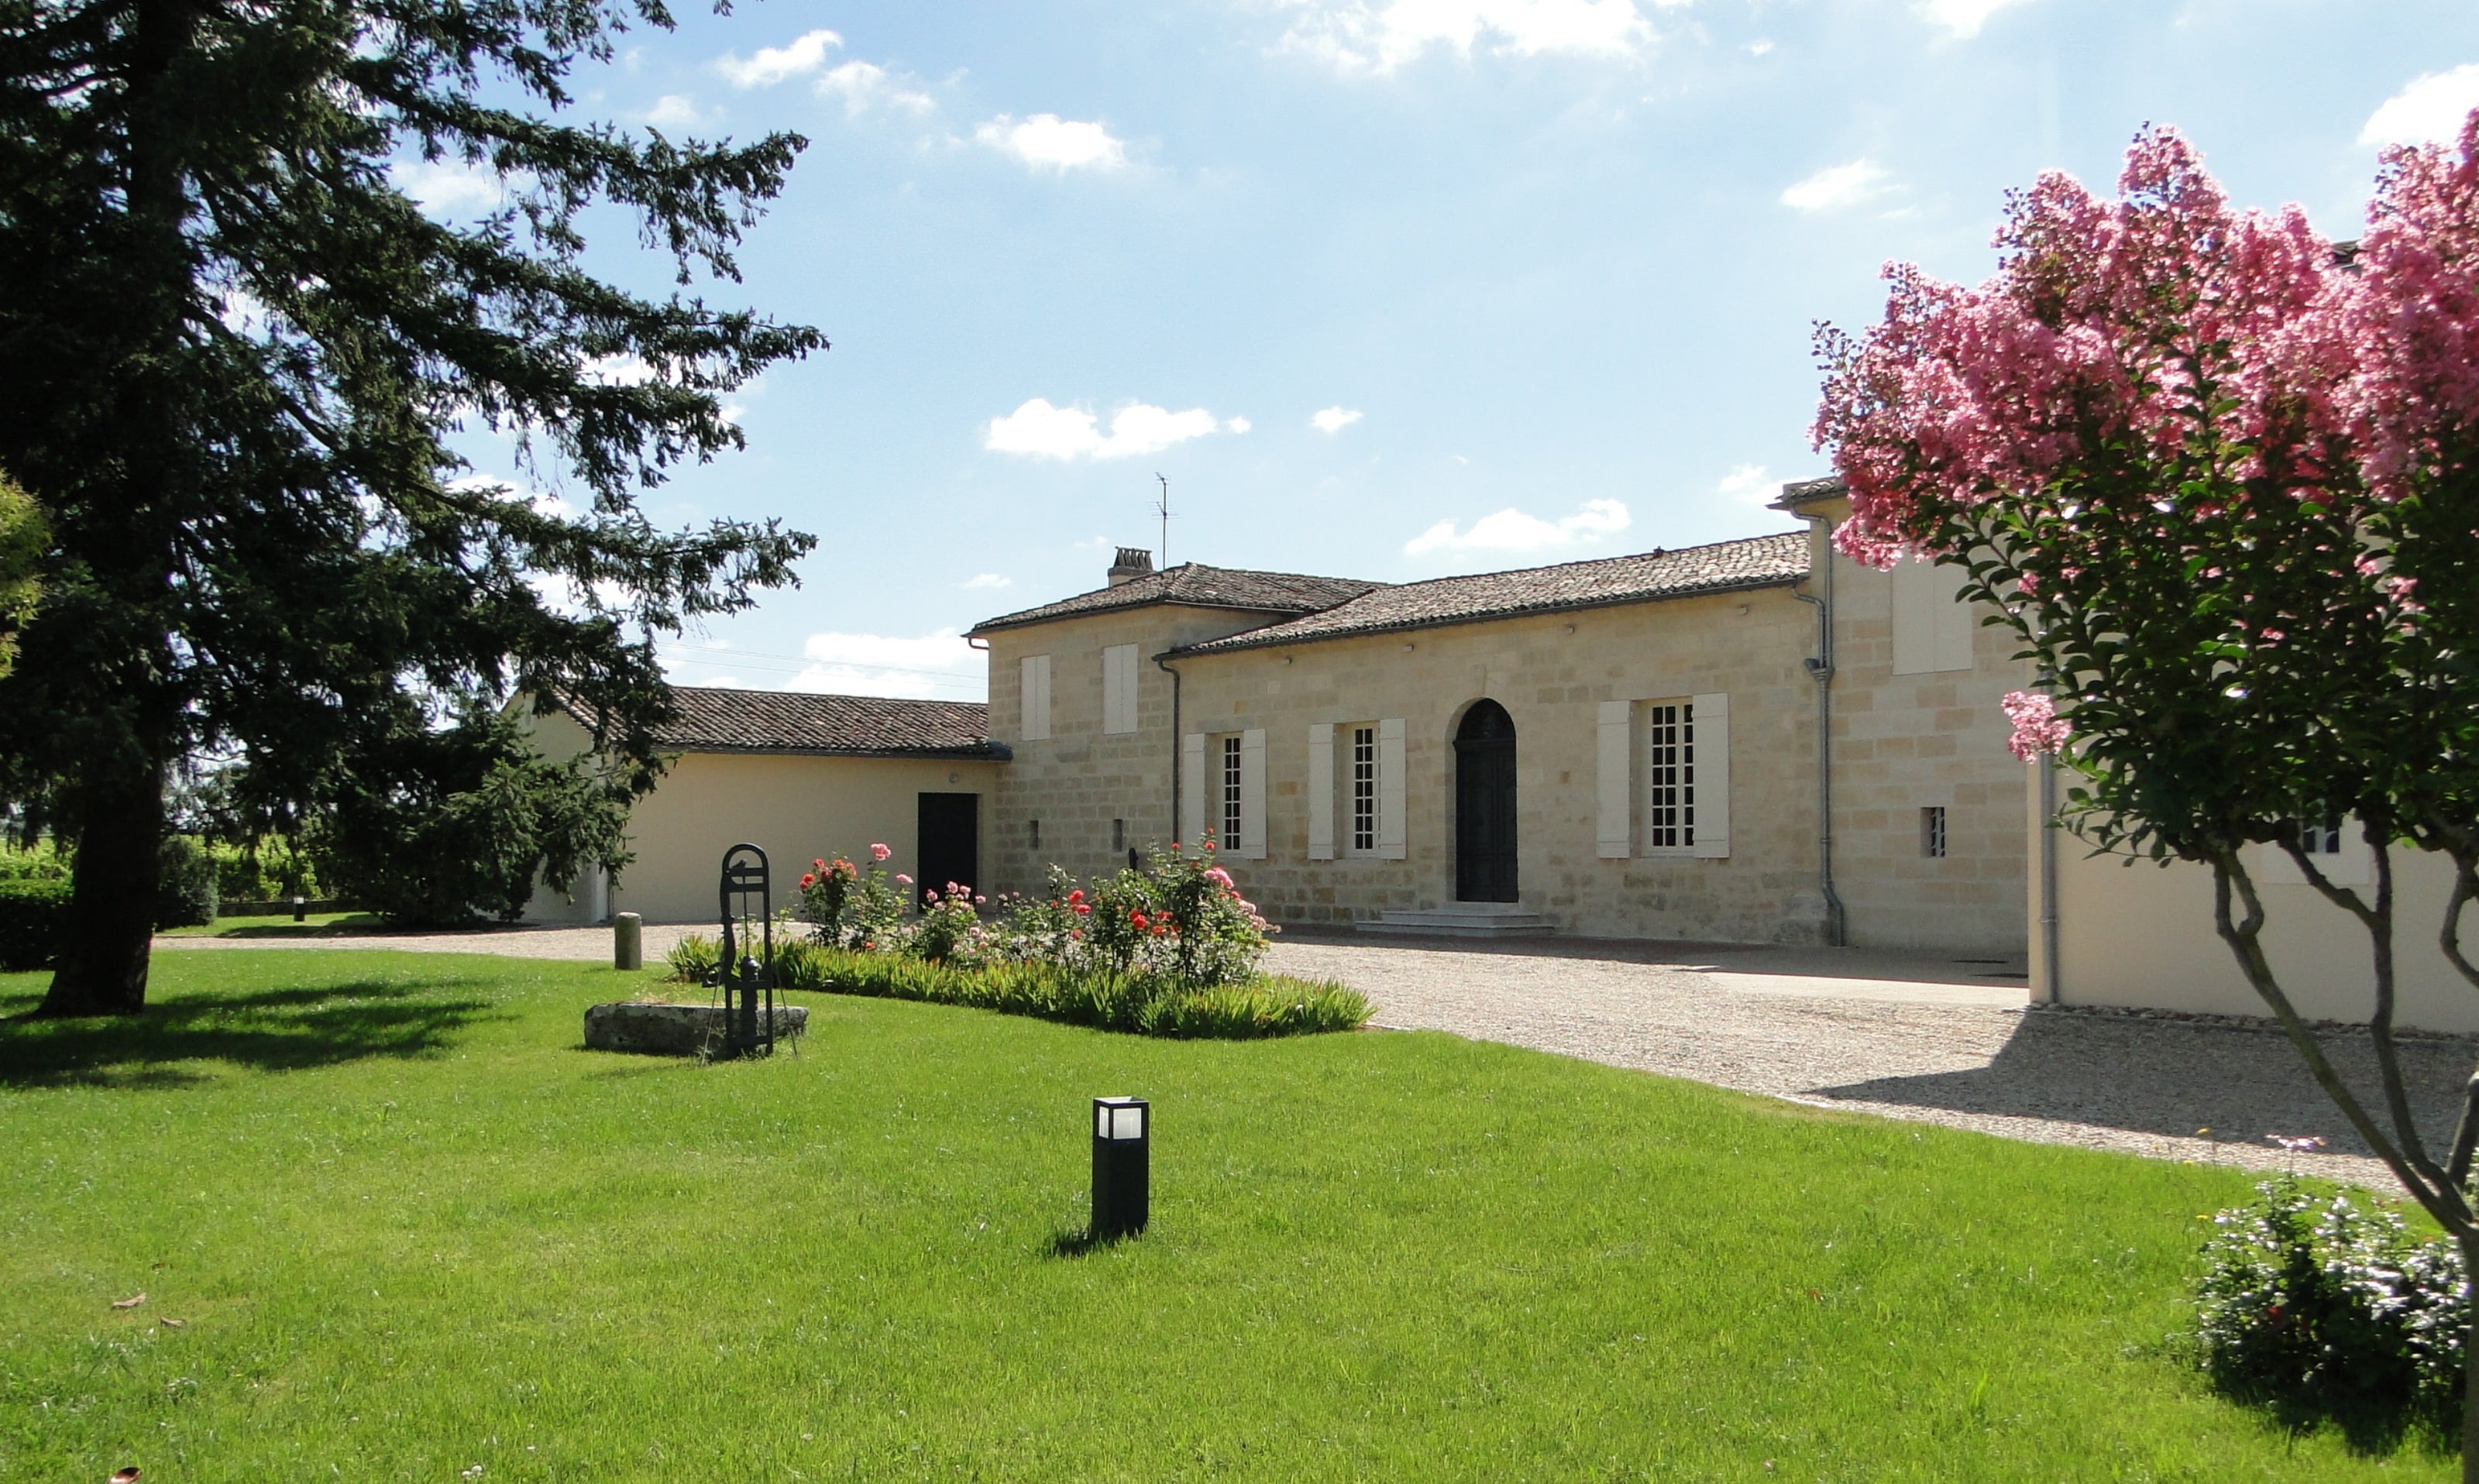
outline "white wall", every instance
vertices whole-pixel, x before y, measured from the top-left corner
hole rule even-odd
[[[2114,857],[2092,857],[2088,844],[2061,832],[2057,834],[2058,981],[2062,1002],[2251,1015],[2270,1015],[2214,929],[2212,873],[2203,865],[2178,864],[2162,867]],[[2310,1018],[2364,1023],[2373,1009],[2368,936],[2357,921],[2309,885],[2263,879],[2282,874],[2262,868],[2253,869],[2267,914],[2262,942],[2277,978],[2301,1013]],[[2393,856],[2396,888],[2397,1025],[2438,1031],[2479,1032],[2479,992],[2453,971],[2436,941],[2452,875],[2441,859],[2410,850]],[[2048,992],[2040,958],[2034,953],[2035,999]],[[2039,909],[2035,877],[2031,909],[2035,925]],[[2479,940],[2479,920],[2466,930]]]

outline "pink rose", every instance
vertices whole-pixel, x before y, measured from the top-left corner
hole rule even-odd
[[[870,847],[871,857],[875,862],[883,862],[891,857],[891,851],[888,846],[882,843],[873,843]]]
[[[913,884],[913,879],[907,875],[899,873],[894,877],[895,881],[907,886]]]

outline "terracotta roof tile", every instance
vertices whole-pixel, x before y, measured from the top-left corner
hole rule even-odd
[[[973,634],[1156,603],[1166,603],[1259,612],[1286,616],[1313,613],[1344,602],[1383,585],[1363,580],[1219,568],[1197,563],[1184,563],[1115,586],[1095,590],[1040,606],[983,621],[972,629]]]
[[[1347,602],[1305,617],[1175,650],[1173,655],[1210,653],[1509,618],[1545,612],[1629,603],[1791,583],[1808,574],[1808,538],[1806,532],[1789,532],[1688,549],[1380,587]]]
[[[705,753],[801,753],[850,755],[993,757],[986,704],[764,691],[677,685],[669,690],[678,716],[653,729],[657,740],[664,748]]]

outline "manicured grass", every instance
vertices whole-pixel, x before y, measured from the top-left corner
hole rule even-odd
[[[298,923],[289,913],[218,917],[213,923],[163,930],[163,935],[239,938],[263,937],[326,936],[388,931],[388,924],[374,912],[310,912]]]
[[[1368,1033],[1253,1042],[1164,1041],[908,1002],[809,996],[812,1031],[796,1057],[707,1066],[578,1050],[581,1009],[653,983],[588,965],[373,952],[163,954],[145,1022],[0,1025],[0,1479],[91,1480],[135,1463],[147,1480],[483,1479],[1034,1478],[2267,1479],[2447,1476],[2437,1456],[2355,1457],[2329,1433],[2296,1439],[2216,1398],[2157,1349],[2181,1317],[2201,1214],[2248,1195],[2245,1175],[1835,1115],[1445,1036]],[[1124,1091],[1155,1100],[1154,1229],[1132,1243],[1082,1252],[1088,1095]],[[0,1012],[29,1007],[40,978],[0,978]]]

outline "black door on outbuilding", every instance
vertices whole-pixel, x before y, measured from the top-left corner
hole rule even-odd
[[[978,885],[978,793],[922,793],[918,794],[917,832],[919,858],[916,884],[916,902],[929,890],[945,891],[950,882],[969,888]]]
[[[1455,739],[1456,857],[1457,900],[1472,902],[1518,902],[1516,731],[1510,717],[1501,704],[1486,699],[1475,703],[1464,717]]]

